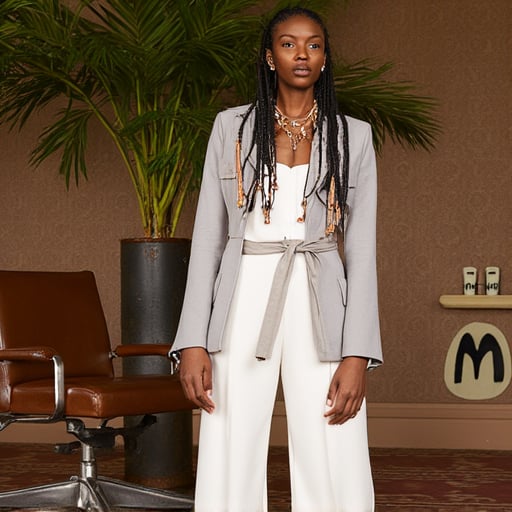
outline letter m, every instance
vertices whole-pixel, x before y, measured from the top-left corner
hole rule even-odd
[[[471,359],[473,363],[474,375],[475,380],[478,380],[479,376],[481,363],[484,357],[488,352],[492,352],[494,373],[494,382],[503,382],[504,378],[504,361],[502,352],[500,347],[494,336],[490,334],[485,334],[482,338],[478,348],[476,346],[472,337],[469,333],[465,333],[462,338],[459,345],[456,356],[454,382],[461,383],[462,379],[463,366],[464,362],[464,356],[468,355]]]

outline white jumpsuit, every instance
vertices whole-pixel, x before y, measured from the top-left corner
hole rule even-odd
[[[356,417],[341,425],[329,425],[324,415],[329,384],[339,363],[319,362],[313,338],[305,261],[302,253],[296,256],[280,326],[271,358],[261,361],[254,356],[275,268],[282,254],[261,255],[243,255],[238,279],[226,328],[222,351],[212,355],[213,375],[213,400],[217,406],[212,414],[202,412],[199,445],[195,506],[195,512],[267,512],[266,471],[269,433],[279,375],[282,381],[288,425],[288,441],[293,512],[373,512],[374,494],[368,451],[365,402]],[[296,221],[302,213],[301,205],[308,164],[291,167],[277,163],[277,178],[279,185],[271,215],[271,224],[265,224],[259,204],[249,213],[245,238],[254,241],[272,241],[286,239],[304,239],[304,224]]]

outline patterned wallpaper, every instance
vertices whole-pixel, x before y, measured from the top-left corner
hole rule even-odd
[[[412,152],[388,143],[379,159],[379,220],[378,233],[380,304],[386,364],[370,376],[369,400],[380,402],[462,402],[443,385],[444,361],[450,342],[463,325],[475,321],[494,323],[512,342],[512,313],[507,311],[445,310],[437,302],[442,293],[460,293],[462,266],[472,265],[480,269],[493,264],[502,269],[502,293],[512,293],[512,206],[511,195],[512,99],[512,1],[500,0],[359,0],[330,19],[330,33],[338,51],[349,61],[372,57],[378,63],[393,61],[396,65],[389,78],[411,80],[420,85],[420,92],[440,99],[439,116],[445,130],[433,152]],[[91,134],[90,179],[67,191],[63,181],[57,174],[57,161],[48,162],[35,171],[27,166],[28,153],[46,120],[44,116],[30,123],[21,135],[0,126],[0,269],[94,269],[114,344],[120,340],[119,274],[119,239],[142,235],[137,207],[128,177],[120,167],[113,148],[98,130]],[[182,221],[179,236],[190,236],[193,200]],[[509,402],[512,392],[509,388],[492,402]]]
[[[395,62],[392,78],[411,80],[420,85],[420,92],[440,99],[439,114],[444,132],[432,153],[422,151],[410,152],[388,143],[379,161],[379,273],[381,321],[386,364],[370,378],[370,400],[387,402],[461,402],[446,389],[443,379],[445,356],[451,341],[461,327],[475,320],[497,325],[512,342],[512,314],[507,311],[443,309],[438,303],[439,295],[462,293],[462,266],[474,266],[482,271],[486,266],[495,265],[502,269],[502,293],[512,293],[512,237],[511,164],[512,131],[510,122],[512,74],[512,3],[506,0],[363,0],[354,2],[331,31],[343,55],[350,60],[373,58],[378,62]],[[494,402],[509,402],[512,390],[508,389]]]

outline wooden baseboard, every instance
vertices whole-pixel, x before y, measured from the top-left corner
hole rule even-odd
[[[471,449],[512,450],[512,405],[480,404],[429,404],[407,403],[369,403],[368,408],[368,429],[369,443],[371,447],[417,448],[433,449]],[[272,446],[287,446],[286,422],[284,402],[277,402],[275,407],[270,442]]]
[[[388,403],[368,403],[368,427],[369,443],[371,447],[471,449],[512,450],[512,405],[504,404],[472,403],[450,404]],[[13,424],[0,433],[0,442],[22,442],[57,443],[72,439],[65,431],[65,426],[61,423],[48,425]],[[273,446],[287,446],[286,421],[284,403],[278,401],[275,407],[270,441]],[[198,441],[199,412],[195,410],[193,415],[194,435],[194,443]]]
[[[512,450],[512,405],[506,404],[472,403],[453,404],[383,403],[368,404],[368,429],[370,446],[379,447],[470,449]]]

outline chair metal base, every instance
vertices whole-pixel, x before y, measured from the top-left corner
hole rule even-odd
[[[103,477],[93,478],[88,478],[73,476],[69,481],[0,493],[0,508],[32,508],[55,507],[75,507],[82,510],[100,512],[110,512],[113,507],[122,507],[146,509],[156,509],[191,510],[193,506],[193,499],[176,493],[134,485],[121,481]]]
[[[74,447],[81,447],[80,476],[72,476],[69,481],[4,492],[0,493],[0,508],[40,508],[47,507],[56,508],[73,507],[81,510],[99,512],[110,512],[114,506],[138,509],[168,509],[185,511],[193,509],[193,499],[176,493],[132,484],[123,481],[97,476],[97,468],[94,448],[114,447],[115,436],[121,435],[132,442],[143,431],[156,421],[155,416],[145,415],[137,425],[127,428],[109,428],[105,420],[99,428],[86,428],[82,420],[74,418],[66,419],[68,433],[75,435],[80,441],[56,446],[58,453],[70,453]]]
[[[70,507],[93,512],[109,512],[115,507],[122,507],[147,510],[154,509],[191,510],[193,506],[193,499],[189,497],[167,491],[141,486],[118,480],[97,476],[97,467],[94,448],[114,446],[115,435],[135,436],[153,423],[156,418],[146,415],[136,427],[111,429],[104,424],[99,428],[86,428],[80,419],[66,419],[68,432],[79,438],[81,450],[80,476],[72,476],[69,481],[4,492],[0,493],[0,508],[58,508]],[[70,453],[76,442],[65,445],[57,445],[57,451],[61,453]]]

